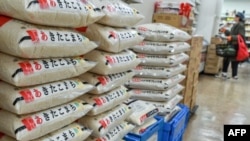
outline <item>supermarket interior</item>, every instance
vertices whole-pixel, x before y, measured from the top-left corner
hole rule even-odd
[[[250,135],[250,98],[248,94],[250,75],[250,61],[249,57],[250,37],[250,0],[88,0],[0,0],[0,141],[163,141],[227,141],[232,140],[249,141]]]

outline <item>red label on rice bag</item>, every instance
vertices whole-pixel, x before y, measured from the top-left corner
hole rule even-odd
[[[20,62],[19,65],[22,69],[24,74],[27,75],[31,74],[35,71],[34,70],[31,63],[27,61],[25,62]]]
[[[102,77],[98,77],[99,82],[104,86],[107,85],[108,80],[106,78],[101,76]]]
[[[12,20],[12,18],[0,15],[0,27],[7,23],[8,21]]]
[[[4,136],[6,136],[4,134],[0,132],[0,139]]]
[[[32,131],[31,130],[36,128],[36,124],[34,120],[32,119],[34,118],[28,117],[30,118],[26,118],[22,120],[23,125],[24,124],[28,131]]]
[[[32,102],[34,100],[34,96],[33,96],[31,91],[29,90],[23,90],[19,92],[20,96],[21,94],[24,99],[26,103]]]

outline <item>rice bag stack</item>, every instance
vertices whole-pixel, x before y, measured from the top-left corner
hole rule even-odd
[[[104,17],[99,20],[95,23],[87,26],[83,33],[87,38],[98,43],[98,48],[95,49],[84,55],[84,58],[97,62],[97,65],[84,74],[79,76],[80,80],[85,80],[94,86],[95,88],[79,98],[91,104],[94,108],[84,117],[78,120],[78,122],[93,131],[91,135],[87,140],[91,140],[120,141],[126,134],[132,130],[135,126],[129,122],[124,121],[134,112],[129,105],[124,104],[122,103],[130,98],[128,91],[128,89],[123,85],[133,77],[135,73],[132,70],[140,64],[140,59],[138,59],[136,54],[128,48],[139,44],[144,38],[139,35],[137,31],[130,28],[143,19],[143,16],[137,10],[130,7],[127,4],[120,0],[91,0],[95,5],[102,8],[102,12],[105,13]]]
[[[174,27],[165,24],[158,23],[154,23],[150,24],[138,25],[132,29],[136,29],[144,38],[145,40],[130,49],[137,53],[137,57],[141,59],[141,63],[133,70],[136,74],[132,79],[125,84],[129,89],[129,93],[131,94],[131,99],[143,100],[147,104],[152,104],[159,109],[159,115],[167,115],[176,110],[176,105],[182,100],[181,91],[185,88],[180,84],[186,77],[182,74],[186,69],[186,65],[184,65],[184,62],[189,59],[188,55],[184,53],[190,49],[190,45],[186,43],[191,37],[185,32]]]
[[[57,0],[34,1],[30,0],[22,1],[15,0],[11,1],[7,0],[0,1],[0,63],[0,97],[0,132],[15,140],[52,140],[56,138],[65,138],[59,140],[75,140],[73,141],[85,140],[93,131],[82,125],[74,122],[84,116],[94,107],[85,101],[79,98],[94,88],[94,86],[86,81],[77,77],[96,66],[96,62],[84,58],[83,55],[95,49],[98,45],[79,32],[81,26],[86,26],[95,22],[104,16],[104,14],[101,9],[95,6],[90,1],[73,0],[55,1]]]

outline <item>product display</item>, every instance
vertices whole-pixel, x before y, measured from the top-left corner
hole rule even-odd
[[[153,104],[149,104],[144,102],[140,100],[134,100],[130,99],[124,102],[124,104],[125,104],[131,107],[131,108],[133,112],[126,120],[126,121],[130,122],[139,126],[143,124],[149,120],[150,119],[154,117],[158,112],[158,108],[156,108]]]
[[[118,106],[107,112],[94,116],[86,116],[78,120],[78,122],[89,128],[93,130],[93,132],[92,136],[98,137],[102,137],[106,134],[117,125],[124,121],[132,112],[131,108],[129,106],[122,104]]]
[[[119,0],[94,0],[94,4],[102,8],[102,10],[105,14],[106,15],[97,22],[108,26],[117,27],[129,27],[133,26],[139,22],[143,19],[144,19],[144,16],[139,13],[136,9],[131,7],[125,3]]]
[[[90,137],[85,141],[100,141],[98,140],[103,141],[118,141],[122,139],[122,137],[123,137],[127,134],[132,130],[136,127],[135,126],[127,122],[122,122],[122,123],[118,125],[109,131],[105,136],[96,138],[94,137]]]
[[[35,1],[31,0],[21,0],[23,1],[15,0],[1,0],[0,5],[0,14],[6,15],[18,19],[32,23],[51,26],[66,27],[79,27],[86,26],[95,22],[102,18],[104,14],[99,7],[94,6],[92,3],[87,0],[84,1],[80,0],[66,0],[62,1],[54,0],[39,0]]]
[[[74,78],[76,79],[69,79],[40,85],[31,87],[19,88],[16,87],[8,84],[2,81],[0,81],[0,98],[1,96],[0,108],[17,114],[26,114],[35,112],[47,109],[48,108],[63,104],[79,97],[94,88],[93,87],[93,86],[84,82],[82,82],[78,79]]]
[[[92,69],[89,71],[91,72],[103,75],[105,75],[117,73],[130,70],[134,68],[140,63],[140,59],[137,59],[137,57],[135,53],[129,50],[125,50],[119,53],[110,53],[98,50],[95,50],[88,53],[83,57],[85,58],[93,61],[98,62],[96,66]]]
[[[38,138],[56,130],[65,126],[71,123],[84,115],[93,108],[92,106],[81,100],[74,100],[72,102],[52,108],[25,116],[21,116],[21,117],[9,112],[2,110],[0,110],[0,132],[6,133],[5,134],[15,138],[18,140],[30,140]]]
[[[92,110],[86,115],[97,115],[101,113],[105,112],[112,109],[123,102],[124,101],[130,98],[130,94],[127,92],[127,88],[123,87],[125,86],[121,86],[119,87],[114,89],[106,93],[100,95],[86,94],[79,98],[85,100],[86,102],[94,106]]]
[[[173,98],[176,94],[180,93],[184,88],[182,85],[178,84],[174,86],[165,91],[150,90],[136,89],[132,89],[128,91],[131,96],[131,99],[145,100],[150,101],[157,101],[161,102],[168,101]]]
[[[191,37],[188,33],[183,31],[179,29],[166,24],[160,23],[150,23],[148,24],[144,24],[136,26],[135,28],[138,32],[139,33],[144,36],[145,40],[152,41],[160,42],[177,41],[186,41],[190,39],[191,39]]]
[[[159,79],[149,78],[145,78],[135,77],[131,79],[131,80],[126,83],[126,86],[130,88],[146,89],[155,90],[161,90],[163,91],[168,89],[176,85],[184,79],[185,79],[185,76],[180,74],[177,75],[172,77],[168,79]]]
[[[99,24],[91,24],[87,29],[84,35],[90,39],[99,43],[100,44],[98,48],[99,49],[109,52],[117,53],[136,45],[143,41],[143,37],[139,35],[137,31],[132,29],[119,28],[115,28],[106,26]]]
[[[107,92],[124,84],[134,76],[134,73],[131,71],[126,71],[128,72],[124,72],[108,75],[99,75],[92,73],[87,72],[80,76],[78,77],[82,80],[84,80],[91,84],[95,86],[95,88],[88,93],[95,94],[101,94]]]
[[[139,44],[131,48],[133,51],[144,54],[158,54],[162,55],[171,54],[175,54],[185,52],[190,50],[190,45],[188,43],[184,42],[156,42],[148,41],[144,41]]]
[[[0,43],[1,41],[0,51],[10,55],[17,56],[23,58],[38,58],[61,57],[72,57],[82,55],[96,48],[97,46],[96,44],[78,32],[73,30],[54,27],[49,27],[37,25],[33,25],[25,22],[3,16],[0,15]],[[7,0],[3,0],[2,2]]]
[[[136,67],[136,68],[133,69],[133,72],[135,72],[135,76],[139,77],[150,78],[169,78],[173,76],[181,73],[186,70],[186,65],[178,64],[180,65],[178,65],[171,67],[159,67],[145,66],[141,66],[141,65]]]
[[[96,64],[95,62],[87,61],[83,58],[82,57],[62,58],[44,59],[34,60],[30,60],[22,59],[12,56],[7,55],[2,53],[0,53],[0,76],[2,80],[7,82],[16,86],[27,86],[40,84],[55,81],[69,78],[74,77],[86,72],[87,71],[94,67]]]

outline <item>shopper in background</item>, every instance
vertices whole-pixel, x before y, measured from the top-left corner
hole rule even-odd
[[[228,42],[228,44],[232,45],[236,50],[237,53],[238,47],[238,37],[236,36],[241,35],[245,40],[245,29],[244,20],[245,18],[243,13],[239,12],[235,15],[235,22],[231,29],[231,31],[226,30],[222,29],[220,30],[225,33],[226,38]],[[231,61],[232,74],[232,78],[237,80],[238,78],[238,68],[239,62],[234,58],[232,58],[224,57],[223,61],[223,65],[221,77],[224,79],[229,79],[228,74],[227,76],[228,68]],[[215,77],[219,77],[218,75]]]

